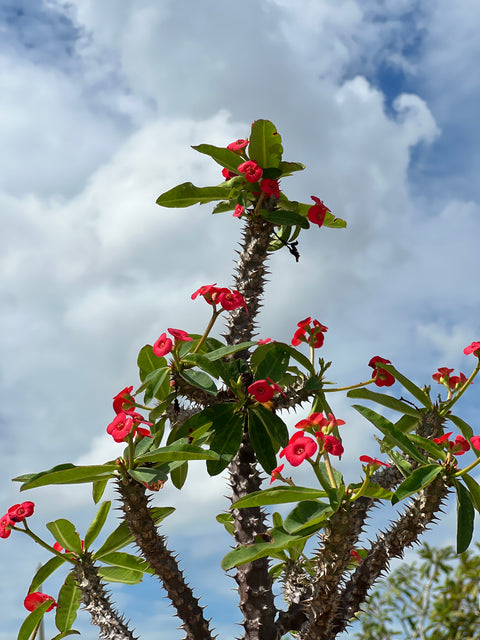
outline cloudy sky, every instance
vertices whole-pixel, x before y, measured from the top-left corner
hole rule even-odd
[[[418,0],[245,0],[241,3],[224,0],[2,0],[0,7],[0,354],[1,503],[3,511],[21,499],[11,477],[67,461],[84,464],[112,459],[120,449],[104,432],[112,417],[111,398],[120,388],[137,382],[136,353],[171,326],[195,332],[203,328],[209,311],[189,296],[200,285],[215,282],[228,286],[241,223],[229,214],[212,217],[208,206],[171,211],[154,205],[158,194],[186,179],[202,186],[219,182],[219,166],[189,148],[204,142],[222,146],[247,135],[253,119],[272,119],[282,136],[286,159],[306,163],[307,169],[281,185],[289,197],[308,202],[311,194],[321,197],[336,215],[349,221],[347,230],[313,229],[301,236],[298,265],[286,251],[273,256],[260,335],[289,341],[298,320],[310,314],[329,327],[323,356],[332,361],[331,378],[344,385],[368,378],[368,361],[374,354],[386,357],[421,385],[429,382],[438,365],[470,373],[473,359],[462,354],[463,346],[480,339],[479,249],[480,223],[479,38],[480,9],[477,0],[422,2]],[[199,465],[183,493],[167,487],[157,502],[179,507],[165,527],[222,638],[229,640],[237,634],[234,581],[222,575],[218,563],[231,542],[212,518],[227,505],[223,478],[209,480]],[[18,533],[1,542],[0,640],[14,638],[24,614],[22,603],[37,563],[48,558]],[[144,640],[157,638],[160,625],[169,638],[182,638],[154,581],[135,588],[114,588],[115,597]],[[59,517],[70,518],[83,533],[94,513],[87,487],[36,490],[22,496],[38,505],[31,526],[46,537],[44,523]],[[358,455],[378,453],[369,428],[355,414],[348,399],[336,398],[335,413],[347,421],[349,449],[344,471],[359,474]],[[480,421],[478,393],[462,401],[462,414],[475,427]],[[447,513],[435,540],[450,542],[455,538],[453,512]],[[86,640],[98,637],[84,612],[76,625]],[[53,579],[44,588],[54,593],[60,584]]]

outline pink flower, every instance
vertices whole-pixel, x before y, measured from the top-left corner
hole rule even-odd
[[[155,356],[161,357],[166,355],[172,351],[173,344],[171,339],[167,337],[165,331],[157,340],[154,344],[152,349]]]
[[[192,341],[193,339],[188,333],[182,330],[178,329],[168,328],[168,332],[173,336],[176,342],[179,341],[185,342],[188,341]]]
[[[237,204],[233,213],[233,217],[237,217],[238,218],[242,216],[245,211],[245,210],[244,206]]]
[[[34,592],[27,595],[24,601],[24,605],[27,610],[31,612],[35,610],[45,602],[50,601],[53,603],[48,607],[46,611],[51,611],[57,604],[52,596],[47,595],[40,592]]]
[[[222,170],[222,174],[226,181],[238,175],[238,174],[225,168]]]
[[[260,188],[263,193],[267,196],[273,195],[276,199],[280,197],[280,193],[278,181],[273,179],[263,178],[260,183]]]
[[[134,386],[130,386],[125,388],[116,395],[113,399],[113,408],[116,414],[120,413],[120,412],[130,408],[134,405],[134,400],[131,394]]]
[[[480,451],[480,436],[474,436],[470,438],[470,442],[473,448],[479,451]]]
[[[290,439],[288,444],[280,453],[280,457],[285,456],[289,463],[293,466],[299,466],[305,459],[313,456],[317,450],[318,446],[316,442],[310,438],[306,436],[300,431],[297,431]]]
[[[390,361],[379,356],[375,356],[369,361],[368,366],[372,367],[375,371],[372,373],[372,377],[374,380],[376,385],[380,387],[383,386],[391,386],[395,383],[395,379],[393,375],[388,372],[384,369],[380,368],[377,363],[391,364]]]
[[[322,431],[318,431],[315,435],[319,442],[323,444],[323,450],[332,455],[337,456],[341,456],[344,452],[344,448],[342,444],[339,439],[332,435],[325,435]]]
[[[23,521],[27,517],[31,516],[34,511],[34,506],[35,506],[33,502],[28,501],[20,504],[17,504],[9,508],[8,515],[13,523],[17,523]]]
[[[381,465],[388,467],[390,467],[390,464],[381,461],[375,458],[365,455],[363,455],[359,458],[361,462],[365,462],[368,466],[373,466],[375,470],[376,469]]]
[[[263,173],[263,169],[253,161],[250,160],[240,164],[237,168],[239,172],[244,174],[247,181],[251,183],[255,183],[262,177]]]
[[[219,293],[218,297],[215,301],[221,305],[223,309],[230,311],[236,309],[243,306],[248,313],[245,301],[243,297],[238,291],[234,290],[224,289]]]
[[[272,484],[275,480],[280,478],[281,477],[281,473],[284,467],[284,464],[282,464],[277,467],[271,472],[271,477],[270,484]]]
[[[309,208],[307,216],[310,222],[316,224],[320,227],[323,225],[328,208],[325,205],[318,197],[312,196],[310,197],[314,200],[315,204]]]
[[[232,151],[239,151],[247,146],[249,142],[249,140],[245,139],[239,139],[227,145],[227,149],[228,149]]]
[[[106,430],[108,434],[112,436],[116,443],[121,442],[125,440],[132,430],[134,422],[133,418],[129,415],[124,412],[120,412],[112,422],[108,425]]]
[[[472,342],[471,345],[467,346],[464,350],[464,355],[468,355],[472,353],[476,356],[480,358],[480,342]]]
[[[267,380],[260,380],[253,383],[249,386],[247,390],[255,399],[257,401],[261,403],[269,402],[273,397],[275,390]]]

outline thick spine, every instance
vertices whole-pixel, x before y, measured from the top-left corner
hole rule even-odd
[[[204,618],[203,609],[187,583],[172,552],[167,549],[165,537],[158,534],[156,525],[151,515],[144,487],[126,475],[118,480],[118,489],[122,499],[122,506],[127,524],[143,556],[161,580],[169,598],[182,622],[188,640],[213,640],[208,621]]]

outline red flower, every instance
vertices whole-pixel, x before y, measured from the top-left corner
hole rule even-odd
[[[225,310],[231,311],[238,308],[243,306],[248,313],[245,301],[243,297],[239,292],[235,290],[223,289],[215,300],[215,304],[217,301],[222,307]]]
[[[161,357],[166,355],[172,351],[173,344],[171,339],[167,337],[165,331],[156,341],[153,346],[153,352],[157,357]]]
[[[124,441],[129,434],[132,430],[134,422],[133,418],[129,415],[124,412],[120,412],[112,422],[108,425],[106,430],[108,434],[112,436],[117,443]]]
[[[352,550],[351,549],[350,554],[358,564],[360,564],[362,559],[358,552],[354,550]]]
[[[467,377],[461,372],[460,371],[459,376],[451,376],[449,380],[449,387],[452,391],[464,385],[467,380]],[[469,383],[473,385],[473,382]]]
[[[203,285],[198,289],[191,295],[191,299],[194,300],[200,295],[204,297],[206,301],[212,304],[211,295],[212,292],[217,290],[215,282],[213,285]]]
[[[238,175],[238,174],[225,168],[222,170],[222,174],[226,181]]]
[[[260,183],[260,188],[263,193],[267,196],[273,195],[276,199],[280,197],[280,193],[278,181],[273,179],[263,178]]]
[[[262,339],[258,340],[257,344],[260,345],[266,344],[270,342],[271,342],[271,338],[265,338],[267,339]]]
[[[52,610],[57,604],[52,596],[47,595],[40,592],[34,592],[28,594],[24,601],[24,605],[27,610],[31,612],[35,610],[45,602],[50,601],[53,603],[47,608],[47,612]]]
[[[275,480],[280,478],[281,477],[281,473],[284,467],[284,464],[282,464],[277,467],[271,472],[271,477],[270,484],[272,484]]]
[[[255,183],[262,177],[263,173],[263,169],[253,161],[250,160],[240,164],[237,168],[239,172],[244,174],[247,181],[251,183]]]
[[[130,408],[134,405],[134,400],[131,394],[134,386],[130,386],[125,388],[120,392],[113,398],[113,408],[116,414],[117,414]]]
[[[266,380],[260,380],[253,383],[248,387],[247,391],[254,397],[256,401],[263,403],[268,402],[273,398],[274,393],[282,390],[279,386]]]
[[[472,342],[471,345],[467,346],[464,350],[464,355],[468,355],[472,353],[476,356],[480,358],[480,342]]]
[[[452,434],[454,432],[447,432],[449,433],[445,433],[441,436],[437,438],[433,438],[433,442],[437,444],[441,444],[449,440],[449,438]]]
[[[448,432],[437,438],[434,438],[433,441],[437,444],[443,444],[449,448],[452,454],[461,455],[470,450],[470,445],[468,441],[461,435],[457,435],[453,443],[449,438],[453,432]]]
[[[288,444],[280,453],[280,457],[285,456],[289,463],[293,466],[299,466],[305,459],[313,456],[317,450],[318,447],[316,442],[310,438],[306,436],[300,431],[297,431],[290,439]]]
[[[298,328],[295,332],[291,342],[293,346],[298,346],[302,341],[312,345],[315,348],[320,348],[324,342],[324,333],[329,329],[314,318],[313,323],[311,317],[309,317],[297,323]],[[307,339],[307,332],[309,337]],[[309,326],[311,322],[312,326]]]
[[[371,377],[375,380],[375,384],[380,387],[383,386],[392,386],[395,382],[394,376],[384,369],[378,367],[377,363],[391,364],[392,362],[379,356],[375,356],[369,361],[368,366],[372,367],[374,370]]]
[[[193,339],[188,333],[182,330],[178,329],[168,328],[168,332],[174,337],[175,341],[192,341]]]
[[[319,441],[323,443],[323,450],[335,456],[341,456],[344,452],[344,447],[339,439],[332,435],[325,435],[322,431],[318,431],[315,435]]]
[[[245,139],[239,139],[227,145],[227,149],[228,149],[232,151],[239,151],[247,146],[249,142],[249,140]]]
[[[291,342],[293,346],[297,346],[301,344],[301,342],[306,342],[306,332],[305,328],[301,327],[295,331],[295,332]]]
[[[388,467],[390,467],[390,464],[381,461],[375,458],[365,455],[360,456],[360,461],[365,462],[368,466],[372,466],[376,469],[381,465]]]
[[[245,210],[245,208],[241,205],[237,204],[233,213],[233,217],[237,217],[238,218],[242,216]]]
[[[312,196],[311,197],[316,204],[309,208],[307,216],[310,222],[316,224],[320,227],[323,225],[328,208],[325,205],[318,197]]]
[[[0,518],[0,538],[5,539],[9,537],[11,533],[11,529],[15,524],[11,519],[8,513]]]
[[[470,442],[473,448],[480,451],[480,436],[474,436],[470,438]]]
[[[20,504],[17,504],[9,508],[8,515],[13,523],[17,523],[23,521],[27,517],[31,516],[34,511],[34,506],[35,506],[33,502],[28,501]]]
[[[441,367],[439,368],[438,368],[437,372],[432,375],[432,378],[439,383],[442,384],[447,381],[448,382],[450,374],[454,371],[454,368]]]

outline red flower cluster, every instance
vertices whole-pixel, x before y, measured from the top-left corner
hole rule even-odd
[[[248,310],[244,298],[238,291],[225,288],[216,287],[215,285],[204,285],[197,290],[191,295],[191,299],[193,300],[200,295],[206,300],[206,302],[213,306],[220,304],[224,310],[231,311],[243,306],[248,313]]]
[[[301,431],[297,431],[290,439],[288,444],[280,453],[280,457],[285,456],[289,463],[293,466],[298,466],[307,458],[311,457],[316,453],[318,446],[314,440],[306,436]]]
[[[232,151],[239,151],[246,147],[249,143],[249,139],[237,139],[237,140],[227,145],[227,149],[231,150]]]
[[[334,428],[345,424],[345,421],[335,418],[332,413],[329,413],[327,418],[321,413],[312,413],[308,418],[300,421],[295,425],[296,428],[304,430],[313,427],[319,427],[326,433],[330,433]]]
[[[382,465],[390,468],[390,464],[381,461],[375,458],[365,455],[363,455],[359,458],[361,462],[365,462],[367,466],[371,468],[373,467],[373,471],[377,469]]]
[[[467,346],[464,350],[464,354],[467,355],[472,354],[472,353],[479,358],[480,358],[480,342],[472,342],[471,345]]]
[[[251,183],[255,183],[259,181],[263,174],[263,170],[258,164],[250,160],[242,163],[238,166],[238,171],[244,174],[246,180]]]
[[[452,391],[462,386],[467,381],[467,377],[461,372],[460,372],[459,376],[449,376],[454,370],[453,368],[441,367],[431,376],[435,381],[448,387]]]
[[[260,188],[263,193],[267,196],[273,195],[275,198],[279,198],[280,196],[279,184],[277,180],[265,178],[260,181]]]
[[[378,366],[378,363],[390,364],[392,362],[379,356],[375,356],[369,361],[368,365],[374,369],[372,376],[377,386],[391,386],[395,383],[395,379],[393,375],[384,369]]]
[[[157,340],[154,344],[152,350],[157,357],[161,357],[166,355],[172,351],[173,345],[172,340],[168,337],[165,331]],[[168,328],[168,332],[174,337],[175,343],[180,342],[192,341],[193,339],[188,333],[182,330],[178,329]]]
[[[52,596],[47,595],[40,592],[34,592],[27,595],[24,601],[24,605],[27,610],[31,612],[35,610],[45,602],[50,600],[52,603],[46,610],[47,612],[52,610],[57,604]]]
[[[129,386],[124,389],[113,398],[113,409],[117,415],[113,421],[107,427],[107,433],[113,437],[116,442],[121,442],[126,440],[129,434],[135,435],[138,434],[142,436],[152,437],[148,429],[138,426],[143,423],[150,426],[153,424],[145,420],[141,414],[137,413],[134,409],[135,402],[131,393],[134,386]]]
[[[27,501],[19,504],[16,504],[9,508],[7,513],[0,518],[0,537],[5,539],[9,537],[11,533],[11,529],[17,524],[33,514],[34,510],[34,502]]]
[[[310,222],[317,224],[320,228],[323,224],[325,219],[326,214],[329,210],[323,202],[317,197],[311,196],[315,203],[315,205],[311,206],[308,211],[307,216]]]
[[[470,445],[468,441],[461,435],[457,435],[453,443],[449,439],[453,432],[448,432],[437,438],[434,438],[433,441],[437,444],[442,444],[444,447],[449,449],[451,453],[458,455],[462,455],[466,452],[470,450]]]
[[[293,346],[298,346],[301,342],[305,342],[314,347],[312,348],[320,348],[324,342],[324,333],[329,329],[314,318],[313,322],[310,317],[307,318],[297,323],[298,328],[295,332],[291,342]]]
[[[281,387],[275,383],[270,379],[265,380],[259,380],[253,383],[248,387],[247,391],[259,402],[263,403],[268,402],[273,398],[274,394],[278,392],[282,392]]]

